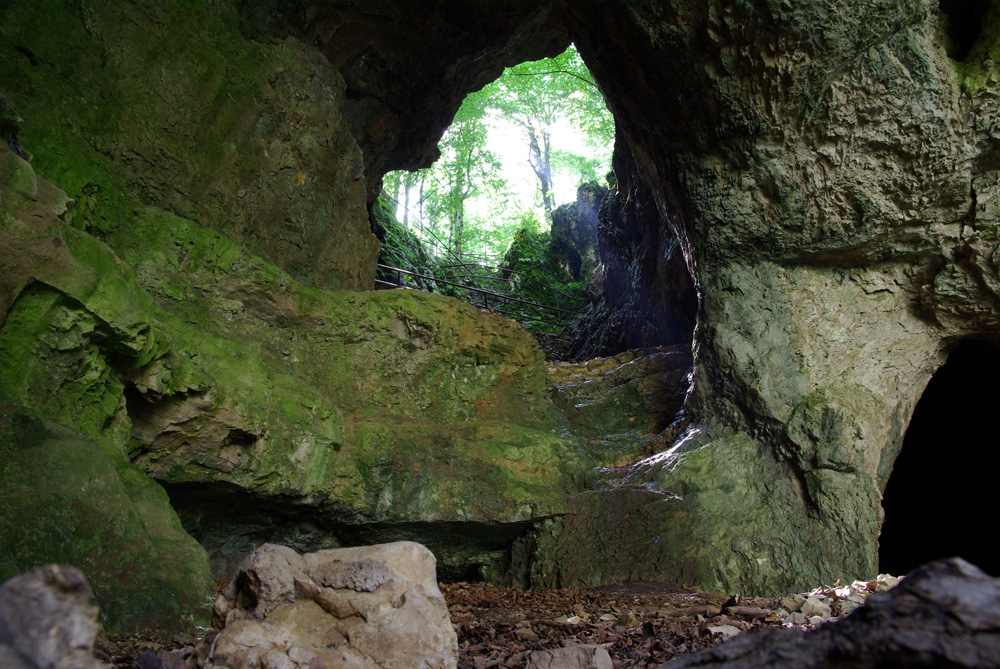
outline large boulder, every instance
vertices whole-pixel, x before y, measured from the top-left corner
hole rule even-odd
[[[305,669],[319,666],[376,669],[380,667],[452,669],[457,665],[457,636],[451,624],[447,606],[437,585],[434,555],[424,547],[411,542],[322,551],[301,556],[287,547],[265,544],[242,561],[233,580],[216,602],[216,625],[222,628],[212,645],[209,662],[218,667],[282,666]]]

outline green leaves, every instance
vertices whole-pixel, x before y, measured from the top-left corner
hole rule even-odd
[[[439,144],[442,156],[432,168],[415,173],[391,173],[385,177],[385,192],[397,202],[397,216],[422,243],[443,261],[482,255],[495,259],[504,253],[516,231],[525,227],[539,231],[549,228],[548,219],[557,203],[559,189],[569,192],[580,183],[601,178],[609,169],[614,137],[614,121],[597,86],[574,47],[554,58],[522,64],[509,68],[498,80],[467,97]]]

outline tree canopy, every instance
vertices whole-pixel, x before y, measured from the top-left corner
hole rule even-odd
[[[601,93],[576,50],[572,47],[554,58],[509,67],[499,79],[467,97],[439,144],[442,156],[431,168],[414,172],[396,172],[385,175],[385,192],[396,201],[397,218],[439,258],[474,262],[502,255],[519,229],[545,230],[558,199],[568,201],[580,183],[601,178],[609,169],[615,124]]]

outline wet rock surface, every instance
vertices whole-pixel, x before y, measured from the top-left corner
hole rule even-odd
[[[437,587],[434,556],[425,547],[409,542],[316,552],[300,556],[289,548],[267,544],[252,553],[241,564],[233,580],[215,603],[215,624],[222,631],[213,639],[205,667],[279,666],[309,668],[318,667],[428,667],[443,669],[456,667],[457,642],[444,599]]]
[[[610,436],[630,432],[633,438],[640,432],[652,437],[663,432],[676,418],[688,389],[692,361],[690,351],[683,346],[625,351],[612,357],[591,359],[580,363],[556,362],[547,364],[547,368],[557,387],[556,402],[564,411],[578,433],[586,437]]]

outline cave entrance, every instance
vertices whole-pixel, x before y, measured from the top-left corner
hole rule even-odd
[[[597,266],[598,207],[606,192],[615,134],[614,120],[594,79],[573,45],[559,56],[509,67],[497,80],[468,95],[438,145],[441,157],[429,168],[411,172],[390,172],[384,176],[382,195],[371,209],[372,228],[382,243],[376,286],[384,289],[404,286],[447,294],[508,317],[536,333],[557,334],[587,304],[587,286]]]
[[[993,546],[992,524],[982,520],[992,515],[996,501],[995,489],[997,473],[1000,469],[1000,440],[995,419],[1000,403],[1000,349],[983,342],[966,342],[957,346],[929,383],[917,405],[883,496],[885,518],[879,542],[879,572],[899,575],[933,559],[958,555],[993,575],[1000,575],[1000,555]]]
[[[982,31],[984,19],[991,6],[991,0],[939,0],[939,10],[947,18],[946,25],[949,40],[948,49],[948,55],[952,58],[959,61],[965,60],[977,41]]]

